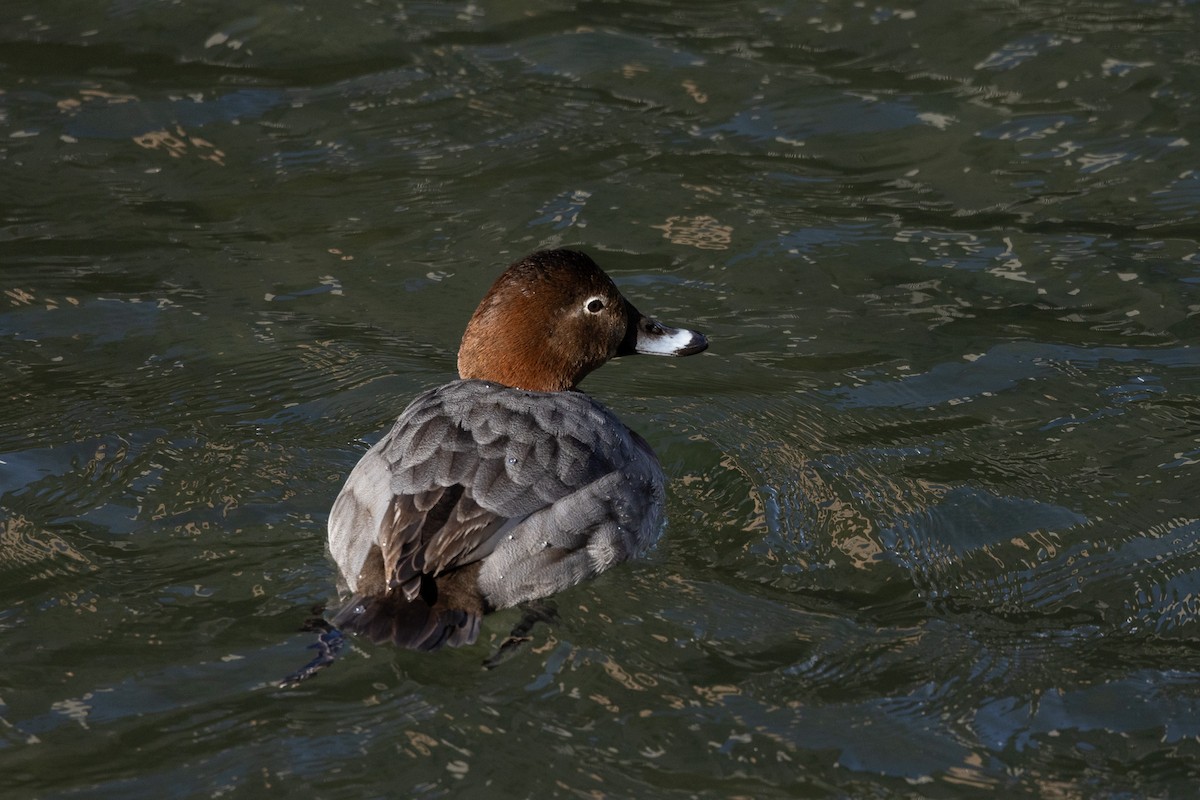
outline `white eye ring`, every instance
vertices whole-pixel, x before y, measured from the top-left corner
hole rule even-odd
[[[596,314],[603,310],[605,306],[604,299],[599,296],[594,296],[587,299],[584,304],[584,310],[592,314]]]

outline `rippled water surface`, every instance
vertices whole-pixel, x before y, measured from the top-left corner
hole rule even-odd
[[[0,20],[0,406],[0,795],[28,797],[1186,797],[1200,781],[1200,326],[1200,6],[1193,2],[774,2],[163,3],[6,1]],[[520,616],[514,610],[488,617],[478,646],[424,656],[354,641],[332,668],[291,690],[274,683],[312,656],[303,620],[334,595],[334,571],[323,554],[326,513],[347,471],[416,392],[452,378],[461,327],[500,267],[528,251],[564,244],[589,250],[640,308],[709,333],[711,352],[687,360],[623,359],[584,384],[652,442],[669,476],[668,527],[651,555],[559,596],[559,622],[535,628],[528,648],[493,671],[479,666]]]

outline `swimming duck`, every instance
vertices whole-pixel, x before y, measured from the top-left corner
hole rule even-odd
[[[686,356],[704,351],[709,343],[700,332],[666,326],[639,313],[588,255],[570,250],[539,251],[509,266],[492,285],[469,321],[458,354],[459,379],[419,395],[401,414],[390,432],[360,459],[334,503],[328,523],[328,549],[340,572],[339,585],[348,600],[332,620],[335,627],[421,651],[475,642],[484,613],[548,597],[643,552],[660,534],[665,480],[659,461],[646,441],[577,387],[586,375],[613,357],[635,354]]]

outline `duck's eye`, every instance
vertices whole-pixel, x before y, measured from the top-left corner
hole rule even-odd
[[[604,303],[602,299],[598,298],[592,298],[586,303],[585,307],[587,311],[594,314],[600,312],[604,307]]]

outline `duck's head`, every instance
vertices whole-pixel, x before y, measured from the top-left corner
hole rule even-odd
[[[488,291],[469,321],[459,350],[458,363],[460,378],[486,380],[532,391],[560,391],[574,388],[587,374],[615,356],[636,354],[686,356],[704,351],[709,344],[703,334],[685,329],[668,327],[640,313],[619,291],[611,279],[585,253],[569,250],[539,251],[509,266]]]

